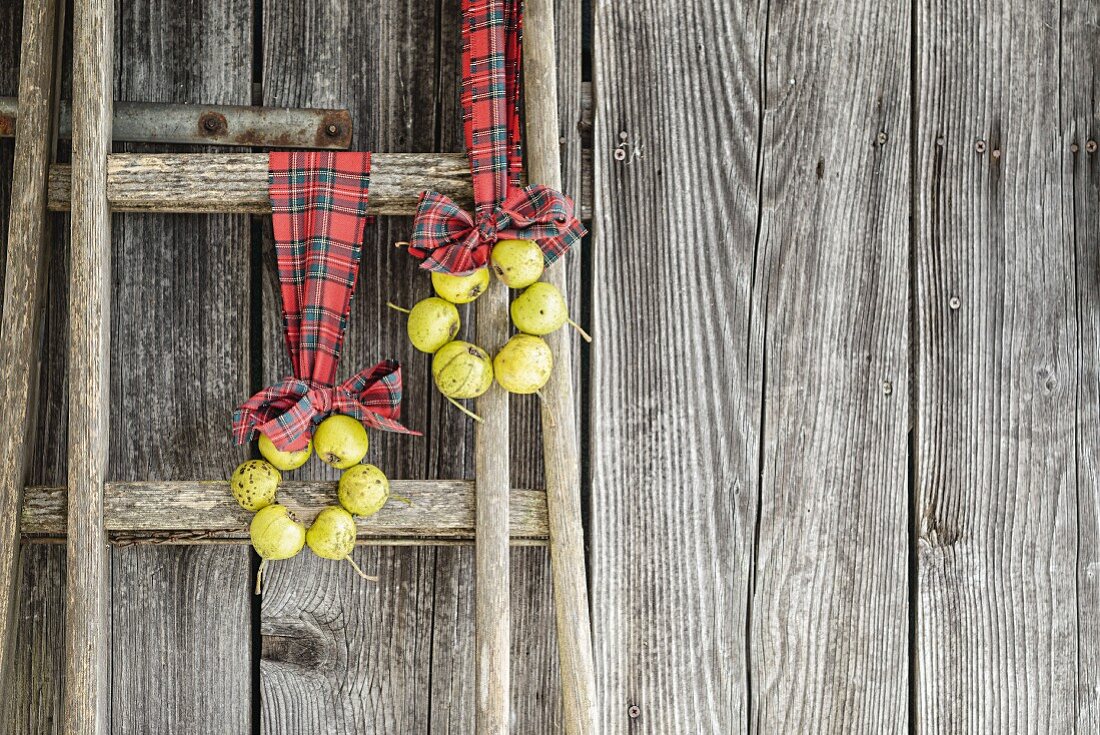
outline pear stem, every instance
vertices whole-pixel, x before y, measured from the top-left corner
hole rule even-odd
[[[387,302],[387,306],[390,308],[405,314],[410,314],[411,310],[401,307],[391,302]]]
[[[571,319],[567,318],[567,323],[577,330],[582,338],[588,343],[592,343],[593,339],[581,326]]]
[[[256,577],[255,594],[260,596],[262,593],[262,581],[263,573],[268,562],[267,559],[262,559],[258,569]]]
[[[394,493],[390,493],[388,497],[398,501],[404,503],[409,506],[413,506],[413,502],[408,498]]]
[[[479,422],[483,421],[481,417],[468,409],[453,398],[449,396],[445,396],[446,399],[467,416]]]
[[[362,570],[351,557],[349,554],[345,559],[353,568],[359,576],[366,580],[375,582],[379,582],[379,577],[365,574]]]
[[[394,243],[394,246],[398,248],[411,246],[410,245],[411,243],[407,241],[399,241]]]
[[[546,411],[548,423],[550,427],[557,427],[555,416],[553,410],[541,390],[535,391],[538,396],[543,406]]]

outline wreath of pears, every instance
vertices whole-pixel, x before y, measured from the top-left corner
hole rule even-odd
[[[365,574],[350,556],[356,542],[357,532],[355,517],[367,518],[379,512],[391,498],[410,504],[407,498],[391,493],[389,479],[377,466],[363,462],[369,447],[369,437],[363,424],[352,416],[333,414],[321,421],[305,449],[291,452],[279,450],[269,438],[261,433],[258,440],[258,449],[264,458],[245,461],[236,468],[229,481],[232,494],[241,507],[255,514],[250,524],[250,541],[261,559],[256,581],[256,594],[261,594],[263,573],[269,561],[284,560],[295,556],[307,545],[318,557],[348,562],[362,578],[378,582],[378,577]],[[316,449],[317,458],[342,472],[338,485],[338,504],[330,505],[320,511],[308,529],[286,506],[277,502],[277,495],[283,472],[297,469],[307,462]]]
[[[545,270],[544,253],[535,240],[498,240],[491,252],[489,265],[462,277],[437,271],[430,274],[435,296],[422,299],[409,310],[389,302],[390,307],[408,315],[406,328],[410,342],[417,350],[432,355],[432,375],[436,387],[447,400],[472,419],[482,421],[481,417],[457,401],[479,397],[486,392],[495,380],[507,392],[517,394],[539,394],[551,375],[554,361],[552,352],[542,337],[570,324],[587,342],[592,338],[570,318],[564,296],[554,285],[540,280]],[[462,325],[456,305],[471,303],[484,293],[489,283],[490,269],[506,287],[522,291],[510,304],[511,320],[517,331],[491,360],[485,349],[469,342],[455,339]]]

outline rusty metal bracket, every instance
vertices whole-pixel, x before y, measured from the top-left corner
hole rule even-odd
[[[266,107],[174,104],[134,102],[116,102],[114,107],[113,140],[121,142],[130,142],[292,148],[347,149],[351,144],[353,128],[349,112],[345,109],[293,109]],[[0,97],[0,137],[13,137],[18,109],[17,99],[9,97]],[[62,101],[60,115],[60,137],[68,139],[71,134],[71,105]]]

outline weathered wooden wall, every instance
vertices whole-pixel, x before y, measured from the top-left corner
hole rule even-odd
[[[1100,437],[1100,2],[792,2],[593,2],[587,21],[578,2],[559,0],[563,152],[568,192],[580,195],[582,23],[592,22],[595,247],[571,259],[572,294],[597,338],[578,363],[587,464],[591,585],[602,733],[848,732],[1095,732],[1100,725],[1100,479],[1096,447]],[[112,719],[117,732],[471,732],[473,717],[473,556],[471,548],[361,548],[355,559],[384,582],[366,586],[341,565],[304,556],[273,568],[262,601],[248,594],[255,563],[243,547],[112,550]],[[124,100],[350,107],[358,148],[393,151],[460,151],[457,0],[311,3],[187,0],[170,4],[118,3],[116,95]],[[246,454],[228,443],[228,409],[244,395],[285,371],[268,224],[261,217],[132,215],[115,216],[111,478],[219,478]],[[408,235],[409,220],[383,217],[369,231],[345,357],[345,372],[391,355],[405,362],[407,423],[429,431],[426,440],[378,435],[370,457],[399,477],[470,477],[472,427],[431,392],[427,360],[410,349],[385,301],[411,302],[428,291],[427,281],[391,243]],[[0,712],[11,733],[59,733],[64,549],[31,545],[25,553],[17,667]],[[556,733],[560,709],[546,550],[513,550],[513,694],[516,733]],[[65,476],[67,219],[56,218],[33,483],[60,484]],[[513,484],[538,488],[542,475],[534,402],[514,402]],[[0,94],[14,94],[20,2],[0,0]],[[0,139],[0,221],[6,218],[12,143]]]

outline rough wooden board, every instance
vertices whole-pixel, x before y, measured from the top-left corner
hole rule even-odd
[[[1063,159],[1063,174],[1065,225],[1071,227],[1074,246],[1078,360],[1076,453],[1077,503],[1077,549],[1076,572],[1077,596],[1077,697],[1075,705],[1077,733],[1100,732],[1100,506],[1100,316],[1100,221],[1095,204],[1100,201],[1100,151],[1095,146],[1100,138],[1100,72],[1100,3],[1070,2],[1062,4],[1061,30],[1061,129],[1066,132],[1061,144],[1070,144],[1069,156]],[[1089,140],[1094,142],[1093,152],[1089,153]]]
[[[908,511],[909,235],[909,73],[910,5],[895,0],[870,7],[856,1],[832,6],[772,4],[768,13],[760,169],[762,198],[751,316],[754,345],[762,345],[764,393],[760,490],[747,645],[751,646],[750,723],[759,732],[903,732],[908,724]],[[807,38],[830,38],[830,44],[803,44]]]
[[[362,583],[345,564],[319,559],[308,553],[268,571],[260,629],[266,643],[261,658],[262,726],[265,733],[292,733],[320,729],[347,734],[424,731],[431,711],[431,649],[437,551],[433,549],[373,548],[356,550],[354,558],[367,572],[381,575],[381,584]],[[381,3],[365,13],[358,3],[342,2],[301,5],[285,2],[268,3],[264,8],[263,104],[295,106],[331,100],[348,107],[356,124],[352,149],[401,152],[434,149],[439,65],[433,35],[439,18],[434,3]],[[407,305],[426,295],[426,276],[419,276],[410,258],[391,244],[408,238],[410,220],[385,218],[368,227],[339,377],[388,357],[402,360],[405,391],[403,422],[418,429],[434,429],[426,417],[427,359],[405,346],[403,319],[383,306],[387,300]],[[263,373],[258,379],[265,384],[290,372],[280,320],[273,251],[265,248]],[[429,440],[374,433],[368,458],[393,477],[424,478]],[[304,479],[336,478],[313,461],[293,476]],[[331,642],[304,659],[293,654],[316,638]],[[440,477],[464,477],[463,467],[448,460]],[[461,435],[453,451],[461,452]]]
[[[105,489],[104,523],[106,530],[131,536],[162,531],[189,532],[214,538],[247,539],[252,513],[244,510],[234,501],[226,481],[110,482]],[[430,544],[431,540],[474,537],[474,489],[471,481],[394,481],[390,490],[411,500],[410,505],[394,500],[374,516],[357,520],[363,540],[407,537],[408,542]],[[60,537],[66,535],[65,487],[27,487],[21,525],[22,534],[38,537]],[[518,540],[547,537],[546,500],[544,491],[512,490],[510,500],[512,533]],[[278,499],[305,523],[311,522],[319,510],[336,497],[336,482],[281,482]]]
[[[748,727],[745,636],[757,487],[761,324],[749,322],[750,304],[764,300],[753,294],[754,239],[757,226],[757,163],[763,8],[699,2],[673,5],[655,2],[594,2],[595,176],[592,327],[589,454],[592,480],[590,571],[597,678],[603,733],[742,732]],[[644,145],[644,157],[617,161],[612,156],[623,131],[631,145]],[[672,62],[682,77],[666,73]],[[705,26],[706,42],[696,35]]]
[[[107,192],[114,212],[236,213],[270,214],[268,191],[268,153],[198,153],[188,152],[172,154],[115,154],[108,159]],[[461,205],[468,206],[472,196],[468,165],[462,154],[380,153],[372,156],[369,212],[377,216],[415,213],[421,191],[431,188],[449,196]],[[50,209],[63,212],[70,205],[71,172],[68,166],[56,165],[50,171]]]
[[[1095,104],[1095,65],[1059,66],[1063,20],[1057,3],[917,5],[918,124],[915,179],[917,363],[917,517],[920,595],[917,604],[917,721],[928,731],[1089,732],[1077,715],[1082,697],[1095,698],[1095,682],[1078,681],[1079,660],[1086,668],[1093,651],[1081,658],[1077,625],[1097,611],[1079,608],[1077,584],[1091,572],[1078,555],[1078,522],[1095,523],[1096,477],[1077,466],[1077,451],[1095,430],[1096,405],[1077,402],[1095,388],[1095,353],[1089,345],[1096,318],[1094,271],[1076,284],[1073,183],[1095,182],[1096,160],[1072,151],[1069,131],[1094,132],[1096,108],[1067,121],[1057,105]],[[1078,12],[1096,14],[1094,3],[1062,2],[1070,31],[1096,42],[1096,28],[1081,28]],[[1077,253],[1095,247],[1095,199],[1079,214],[1094,223],[1077,234]],[[1090,417],[1084,433],[1077,432],[1077,405]]]
[[[114,218],[115,312],[112,339],[111,479],[119,480],[182,479],[223,476],[245,455],[232,445],[227,423],[233,406],[248,393],[249,223],[245,217],[124,215]],[[114,732],[209,732],[242,733],[251,732],[251,565],[247,548],[118,549],[112,553],[114,577],[112,707]],[[183,103],[248,104],[250,100],[251,1],[188,0],[171,6],[125,3],[118,11],[116,43],[117,98]]]

